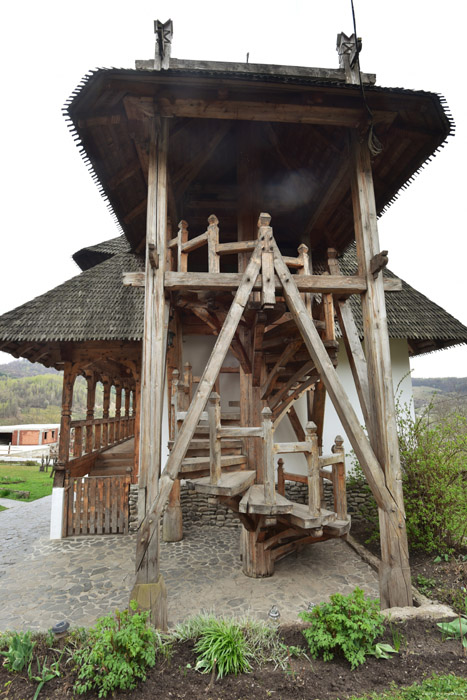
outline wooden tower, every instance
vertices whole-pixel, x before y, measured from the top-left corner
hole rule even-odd
[[[159,565],[160,520],[167,541],[181,538],[180,478],[189,480],[195,490],[215,496],[236,513],[242,524],[243,571],[250,576],[271,576],[275,560],[301,545],[347,535],[351,523],[346,510],[343,438],[337,437],[331,455],[323,454],[322,441],[325,396],[330,397],[379,507],[382,553],[380,588],[382,607],[411,605],[411,587],[385,306],[385,292],[398,293],[400,281],[382,277],[388,254],[380,249],[376,218],[446,137],[451,127],[437,95],[374,87],[375,77],[360,72],[356,38],[338,35],[339,70],[185,61],[170,58],[171,23],[157,23],[156,60],[137,62],[135,71],[102,70],[90,75],[71,100],[67,111],[92,167],[135,253],[145,254],[145,272],[127,272],[123,283],[145,288],[139,439],[139,499],[143,514],[137,540],[135,597],[161,628],[166,625],[166,591]],[[343,336],[366,425],[365,433],[337,374],[335,319]],[[197,377],[183,358],[183,338],[197,334],[216,338],[203,371]],[[359,274],[342,275],[337,257],[355,239]],[[224,376],[234,376],[240,389],[236,413],[223,410],[229,402],[222,389]],[[285,497],[284,480],[306,483],[308,503],[296,504]],[[348,299],[352,294],[360,296],[365,340],[363,350]],[[295,431],[295,441],[277,442],[274,431],[285,416]],[[307,472],[297,476],[286,466],[289,454],[303,454]],[[333,484],[333,506],[324,506],[323,480]],[[306,419],[299,418],[296,401],[306,402]],[[171,452],[165,460],[167,438]]]

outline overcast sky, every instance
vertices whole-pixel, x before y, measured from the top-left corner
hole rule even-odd
[[[57,285],[79,272],[70,255],[83,246],[94,244],[119,234],[71,139],[60,110],[62,105],[87,71],[97,67],[134,67],[134,60],[152,58],[154,51],[153,19],[174,19],[173,57],[243,62],[250,53],[250,62],[329,67],[339,67],[335,46],[337,32],[352,33],[351,0],[237,0],[232,3],[197,0],[160,1],[82,0],[76,3],[53,0],[4,0],[0,12],[2,23],[1,55],[3,108],[0,113],[2,144],[0,315]],[[388,249],[392,270],[467,325],[465,285],[467,242],[464,213],[467,146],[463,20],[463,3],[458,0],[389,0],[355,0],[358,33],[363,39],[362,70],[377,74],[377,85],[437,91],[446,97],[457,125],[456,134],[379,222],[381,247]],[[467,376],[467,350],[465,346],[415,359],[413,376]],[[12,356],[0,352],[0,362],[12,360]]]

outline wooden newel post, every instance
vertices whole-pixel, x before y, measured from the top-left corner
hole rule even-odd
[[[263,441],[263,470],[265,503],[271,505],[276,502],[275,483],[274,452],[274,430],[272,418],[272,410],[268,407],[264,407],[262,411]]]
[[[316,424],[312,422],[308,422],[306,426],[306,440],[309,444],[309,452],[306,453],[307,469],[308,501],[308,506],[310,514],[314,517],[320,516],[320,504],[321,500],[320,495],[319,460],[319,450],[317,428]]]
[[[220,397],[218,393],[212,391],[208,404],[209,439],[210,443],[210,480],[211,484],[217,484],[221,477],[222,472],[221,467],[221,441],[218,436],[218,432],[221,427],[221,412]]]
[[[344,441],[342,437],[339,435],[336,436],[334,444],[331,449],[332,453],[342,455],[342,461],[332,465],[333,497],[334,495],[334,509],[338,519],[343,520],[347,519],[346,477],[345,474],[345,451],[343,445]]]
[[[163,516],[162,533],[162,538],[164,542],[175,542],[183,540],[183,517],[180,498],[180,480],[175,478],[170,494],[168,504]],[[170,408],[171,412],[170,429],[170,439],[174,440],[178,430],[176,414],[179,407],[179,371],[175,368],[172,373],[171,392],[171,403]]]
[[[277,476],[277,491],[280,495],[285,496],[285,489],[284,466],[284,460],[280,457],[278,461]]]
[[[219,226],[218,228],[219,221],[215,215],[211,215],[208,219],[207,239],[208,247],[208,268],[209,272],[214,273],[220,272],[220,258],[217,252],[217,247],[219,243]]]

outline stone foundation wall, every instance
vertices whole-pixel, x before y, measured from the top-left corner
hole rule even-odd
[[[240,527],[240,522],[229,509],[217,501],[215,497],[197,493],[186,485],[181,486],[181,503],[183,515],[183,525],[187,528],[194,526],[207,525],[222,527]],[[363,513],[367,504],[373,500],[372,495],[364,490],[359,484],[347,485],[347,493],[348,511],[355,523],[364,519]],[[307,503],[307,487],[303,484],[285,481],[285,496],[293,501],[300,503]],[[129,498],[130,518],[130,532],[135,532],[138,519],[138,489],[137,485],[131,485]],[[332,487],[328,482],[324,485],[326,505],[331,511],[333,506]]]

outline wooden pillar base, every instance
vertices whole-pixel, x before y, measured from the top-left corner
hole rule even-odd
[[[274,562],[272,559],[270,550],[265,549],[264,542],[258,542],[258,533],[254,531],[249,531],[242,527],[241,536],[242,570],[244,574],[250,577],[255,578],[269,577],[273,575],[274,571]]]
[[[156,583],[136,583],[133,588],[130,595],[130,600],[136,600],[139,609],[143,611],[150,611],[150,623],[157,628],[163,630],[167,630],[167,591],[163,577],[160,574]]]
[[[162,532],[162,538],[164,542],[177,542],[183,540],[183,521],[181,505],[168,505],[163,517]]]

